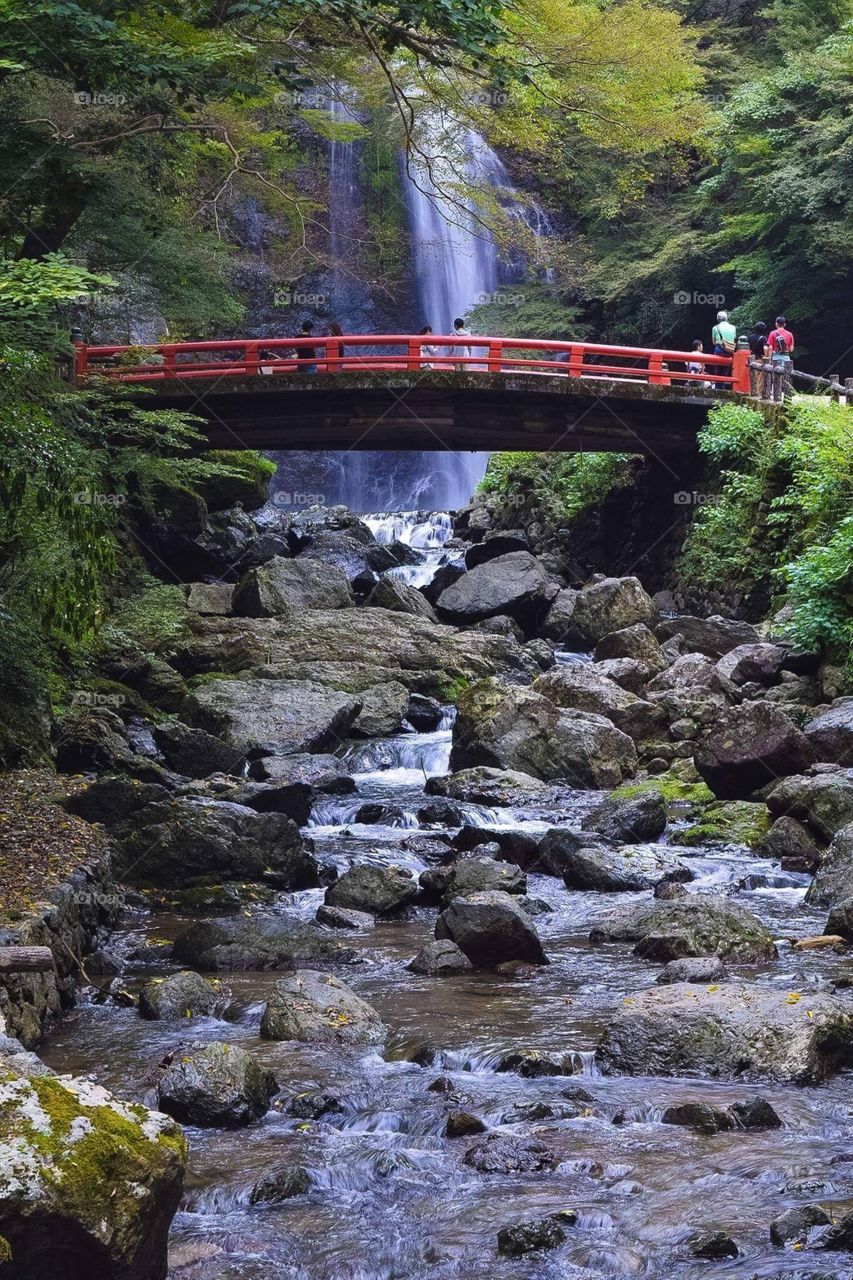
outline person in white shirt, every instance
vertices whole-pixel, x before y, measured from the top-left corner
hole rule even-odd
[[[465,321],[461,318],[454,319],[454,333],[459,337],[471,338],[470,330],[465,327]],[[453,355],[457,357],[470,357],[472,352],[472,348],[470,344],[465,345],[455,346],[452,349]],[[455,364],[457,371],[464,371],[471,367],[468,363],[463,362]]]
[[[438,348],[435,344],[421,343],[420,347],[421,357],[434,358],[438,356]],[[433,328],[429,325],[425,325],[420,331],[420,336],[428,336],[433,334]],[[435,366],[427,360],[423,360],[422,367],[426,369],[433,369]]]

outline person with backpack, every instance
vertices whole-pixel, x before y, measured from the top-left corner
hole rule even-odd
[[[718,311],[717,316],[717,322],[712,331],[712,341],[714,345],[714,353],[718,355],[730,355],[735,352],[737,345],[737,333],[734,324],[730,322],[726,311]]]
[[[790,358],[794,350],[795,343],[793,334],[786,326],[786,319],[784,315],[776,317],[776,326],[770,334],[768,339],[771,361],[786,361],[786,367],[790,367]]]

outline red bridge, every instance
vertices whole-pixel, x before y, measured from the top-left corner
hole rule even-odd
[[[204,418],[210,447],[278,449],[410,449],[668,452],[691,449],[709,408],[733,394],[750,394],[749,349],[722,356],[566,341],[447,335],[348,335],[157,344],[146,348],[76,344],[75,372],[78,382],[97,376],[143,387],[146,407],[180,409]],[[699,361],[702,371],[688,371],[687,364]]]

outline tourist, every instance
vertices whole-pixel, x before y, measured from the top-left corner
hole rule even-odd
[[[298,372],[303,373],[316,373],[317,369],[316,358],[316,348],[312,346],[301,346],[296,349],[296,357],[298,364]],[[312,337],[314,328],[312,321],[306,320],[302,325],[299,337],[303,338]]]
[[[456,318],[453,325],[454,333],[459,337],[471,338],[471,331],[465,327],[465,321],[461,318]],[[457,357],[470,357],[472,353],[472,348],[470,344],[467,345],[453,346],[452,351],[453,355]],[[455,365],[456,371],[465,371],[469,366],[465,362],[460,362]]]
[[[771,362],[783,363],[786,368],[790,368],[792,363],[790,358],[794,350],[794,335],[786,326],[786,320],[785,315],[776,316],[776,326],[770,334],[767,341],[770,353]]]
[[[433,359],[439,355],[438,348],[435,344],[421,343],[420,348],[421,356]],[[428,336],[433,334],[433,328],[429,325],[425,325],[420,331],[420,336]],[[434,369],[436,366],[428,362],[423,362],[422,367],[426,369]]]
[[[342,326],[337,322],[331,322],[329,326],[329,331],[328,336],[334,338],[341,338],[343,334]],[[344,344],[339,344],[338,349],[338,358],[343,359],[345,352]],[[335,363],[333,371],[339,371],[341,366]]]
[[[712,339],[714,346],[714,353],[720,355],[733,354],[736,349],[736,327],[729,321],[727,312],[723,310],[717,313],[717,322],[712,331]]]
[[[766,323],[758,321],[753,326],[747,338],[753,361],[763,362],[768,359],[770,352]],[[750,371],[751,393],[762,400],[765,394],[766,372],[763,368],[756,369],[752,367]]]
[[[686,367],[688,373],[702,375],[705,371],[705,365],[703,361],[694,358],[687,362]],[[704,353],[704,345],[701,339],[693,340],[691,349],[693,353],[699,354]],[[704,387],[710,387],[711,383],[703,379],[699,384]]]

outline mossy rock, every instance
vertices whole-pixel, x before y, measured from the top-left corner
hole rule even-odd
[[[610,793],[611,798],[624,799],[633,799],[641,795],[655,792],[661,795],[666,806],[668,819],[698,816],[706,807],[715,803],[715,796],[703,782],[685,782],[667,772],[653,778],[623,785]]]
[[[218,511],[229,508],[239,502],[246,511],[256,510],[265,504],[268,499],[270,478],[275,474],[276,467],[274,463],[252,451],[222,451],[209,451],[205,456],[205,462],[219,464],[222,470],[196,482],[196,487],[211,511]]]
[[[7,1070],[0,1073],[0,1236],[11,1259],[4,1262],[3,1275],[11,1280],[33,1280],[52,1275],[67,1280],[96,1276],[101,1280],[156,1280],[166,1274],[166,1237],[181,1194],[188,1148],[179,1126],[160,1113],[118,1099],[92,1081],[61,1079],[48,1075],[26,1078]]]
[[[766,836],[770,826],[770,816],[764,804],[745,801],[733,801],[713,804],[704,810],[700,822],[677,834],[677,843],[690,847],[714,843],[720,844],[746,846],[751,849],[758,849]]]
[[[207,525],[208,513],[207,504],[199,491],[166,475],[160,475],[146,484],[144,502],[150,513],[166,523],[171,528],[190,537],[195,537],[203,533]]]

